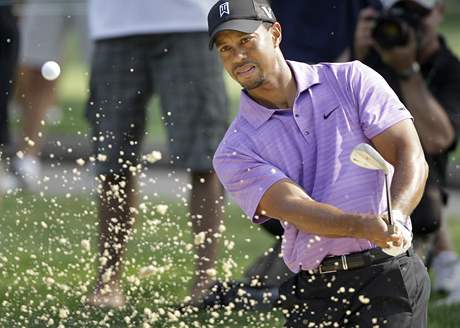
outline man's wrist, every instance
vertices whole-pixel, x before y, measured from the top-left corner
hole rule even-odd
[[[364,236],[363,232],[364,220],[367,220],[366,219],[363,215],[357,214],[348,214],[346,215],[348,222],[347,237],[356,238],[363,238]]]
[[[414,61],[408,68],[396,71],[396,73],[399,79],[404,81],[409,79],[420,72],[420,66],[418,62]]]

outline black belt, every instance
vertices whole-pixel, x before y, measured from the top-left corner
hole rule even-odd
[[[414,252],[412,247],[405,252],[395,257],[389,255],[385,253],[379,248],[375,248],[361,252],[344,255],[340,256],[326,257],[321,263],[318,268],[310,271],[308,271],[314,274],[318,274],[333,273],[339,271],[347,270],[356,269],[374,264],[381,263],[393,258],[398,258],[404,256],[412,256]]]

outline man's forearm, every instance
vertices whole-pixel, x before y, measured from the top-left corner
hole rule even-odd
[[[366,239],[381,247],[387,247],[388,242],[400,242],[400,236],[392,234],[388,229],[387,223],[380,217],[376,215],[355,214],[347,213],[331,205],[314,201],[298,185],[287,179],[276,183],[266,191],[261,200],[258,207],[257,212],[293,225],[299,230],[311,234],[320,236],[333,238],[348,237],[360,239]]]
[[[331,238],[350,237],[357,238],[361,237],[360,228],[360,221],[364,218],[357,214],[352,214],[346,213],[335,207],[327,204],[299,198],[285,202],[283,206],[279,208],[279,219],[293,225],[298,229],[307,233]]]
[[[397,161],[394,165],[395,171],[392,181],[391,189],[391,193],[393,209],[397,209],[406,215],[410,215],[419,202],[422,196],[428,174],[428,167],[422,152],[414,156],[412,152],[406,151],[403,149],[399,149],[400,153],[397,157]]]
[[[428,168],[422,148],[415,128],[412,120],[403,120],[372,139],[373,144],[386,160],[394,166],[394,173],[391,184],[391,192],[393,208],[399,210],[404,214],[409,215],[420,201],[425,185],[428,174]]]
[[[284,180],[272,186],[262,199],[257,212],[283,221],[293,225],[298,229],[307,233],[323,236],[332,237],[356,237],[360,236],[360,224],[361,216],[346,213],[339,209],[331,205],[317,202],[312,199],[297,185],[288,180]]]
[[[426,152],[430,154],[438,154],[449,148],[454,140],[455,135],[453,127],[446,112],[428,89],[422,76],[418,73],[405,80],[401,80],[400,84],[403,98],[407,107],[415,118],[414,122],[423,146]]]

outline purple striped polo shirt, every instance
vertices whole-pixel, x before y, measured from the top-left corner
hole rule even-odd
[[[413,118],[382,77],[372,69],[357,61],[346,63],[309,65],[292,61],[288,62],[297,84],[297,95],[292,109],[269,109],[255,102],[242,90],[239,112],[217,149],[213,161],[218,177],[232,197],[254,223],[261,223],[269,218],[254,215],[260,199],[269,187],[279,180],[288,178],[303,188],[310,197],[319,202],[330,204],[348,212],[383,214],[386,209],[383,173],[358,167],[350,162],[350,153],[355,146],[372,138],[398,122]],[[326,238],[300,231],[295,226],[282,221],[284,229],[283,244],[283,257],[288,267],[294,272],[315,269],[326,256],[341,255],[376,247],[367,240],[348,238]]]

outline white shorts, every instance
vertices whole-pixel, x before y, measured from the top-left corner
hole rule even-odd
[[[29,0],[29,2],[23,5],[19,10],[21,16],[20,21],[21,42],[20,47],[20,63],[24,65],[35,67],[40,67],[45,61],[53,60],[61,63],[67,39],[71,32],[76,35],[79,44],[80,54],[83,61],[88,64],[90,60],[91,48],[91,42],[89,38],[87,16],[87,6],[85,2],[44,2]]]

